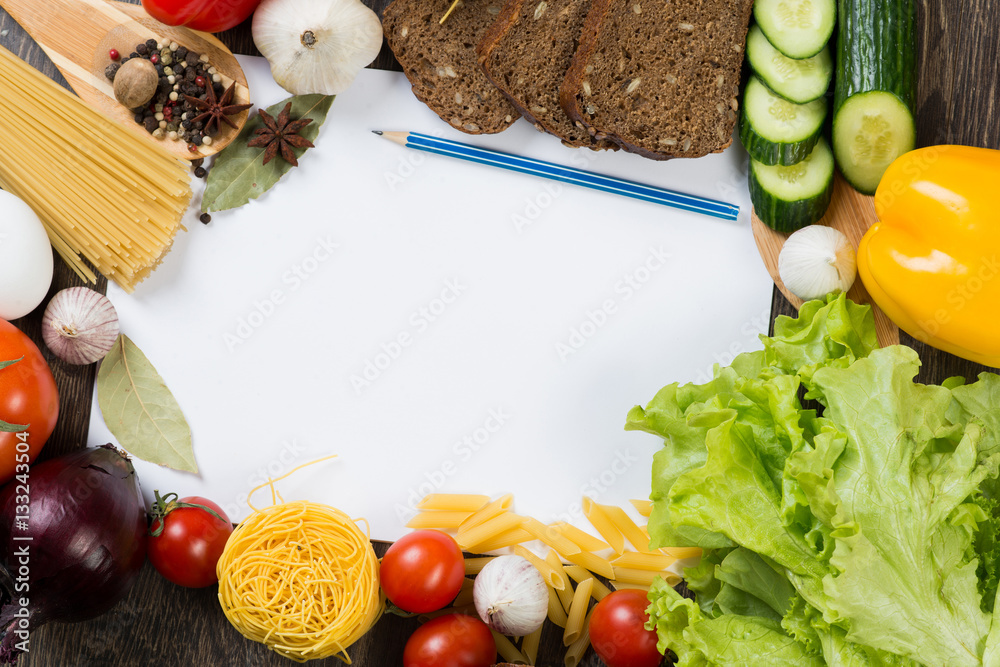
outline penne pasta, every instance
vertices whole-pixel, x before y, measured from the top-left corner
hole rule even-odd
[[[494,551],[533,540],[532,536],[526,531],[520,528],[515,528],[505,532],[475,546],[476,553],[484,553]]]
[[[601,506],[607,516],[619,531],[633,546],[637,551],[644,552],[649,552],[649,538],[627,514],[623,508],[617,506],[607,505]]]
[[[489,496],[468,494],[429,494],[423,498],[417,506],[419,510],[459,511],[468,512],[474,512],[482,508],[490,501]]]
[[[576,544],[561,534],[559,530],[544,524],[533,518],[526,518],[522,527],[543,543],[555,550],[564,557],[581,552],[581,548]]]
[[[477,574],[491,561],[496,557],[494,556],[481,557],[465,558],[464,562],[465,566],[465,575],[473,575]]]
[[[574,594],[567,617],[567,623],[564,630],[563,641],[565,646],[570,646],[584,633],[584,623],[590,604],[593,583],[593,579],[587,579],[578,585]]]
[[[582,552],[582,553],[565,557],[571,562],[607,579],[614,579],[614,569],[610,561],[607,559],[588,552]]]
[[[702,555],[702,549],[698,547],[665,547],[658,550],[660,552],[678,559],[697,558]]]
[[[677,558],[669,555],[657,553],[649,553],[627,552],[611,560],[614,568],[629,568],[659,572],[665,570],[674,563],[676,562]]]
[[[652,509],[652,501],[648,500],[631,499],[630,502],[640,515],[647,518],[650,516]]]
[[[523,664],[529,664],[520,650],[516,648],[509,638],[491,629],[496,645],[497,651],[504,661],[511,663],[520,662]]]
[[[586,617],[583,630],[579,637],[568,647],[564,657],[564,663],[565,667],[576,667],[581,663],[584,656],[590,645],[589,625],[592,611]]]
[[[469,551],[475,551],[477,547],[483,543],[487,542],[505,532],[520,527],[525,518],[507,511],[493,518],[486,521],[467,530],[460,529],[455,539],[463,549]]]
[[[452,603],[452,606],[457,607],[465,607],[470,605],[474,605],[473,587],[474,579],[464,578],[460,592]]]
[[[535,665],[537,661],[539,647],[543,626],[539,626],[537,630],[525,636],[521,646],[521,652],[525,657],[529,665]]]
[[[598,552],[610,548],[608,544],[573,525],[565,522],[558,522],[549,527],[556,530],[579,547],[583,551]]]
[[[440,511],[434,510],[420,512],[409,521],[406,526],[413,529],[424,529],[457,530],[460,524],[473,514],[472,512],[462,511],[452,511],[448,510]]]
[[[591,498],[584,496],[582,504],[584,513],[588,520],[601,535],[606,543],[617,553],[620,554],[624,552],[624,536],[607,515],[602,506],[596,503]]]
[[[564,590],[568,585],[568,579],[561,565],[557,569],[547,562],[539,557],[535,554],[521,545],[514,545],[513,550],[514,554],[521,556],[530,562],[540,573],[547,584],[558,591]]]
[[[565,629],[567,618],[566,611],[559,597],[554,589],[548,588],[549,595],[548,618],[553,624]]]
[[[513,502],[513,498],[512,494],[507,494],[495,500],[484,505],[467,518],[460,527],[460,531],[466,531],[487,521],[509,510]]]
[[[567,580],[567,585],[564,589],[555,591],[558,596],[562,607],[565,612],[568,612],[570,604],[572,600],[573,592],[573,588]],[[554,550],[550,550],[546,557],[546,562],[555,569],[562,570],[563,565],[558,555]]]
[[[673,585],[680,581],[680,577],[672,572],[660,571],[654,571],[632,568],[614,567],[615,576],[613,580],[617,583],[636,584],[649,587],[657,577],[662,577],[668,584]]]
[[[579,583],[588,578],[594,579],[592,595],[596,601],[600,601],[611,592],[605,585],[594,577],[593,573],[578,565],[563,566],[566,574]]]
[[[648,591],[651,586],[638,584],[620,582],[614,581],[611,585],[617,590],[624,590],[635,589],[639,590]]]

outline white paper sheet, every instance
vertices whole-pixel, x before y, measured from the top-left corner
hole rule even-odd
[[[152,360],[181,405],[191,426],[200,475],[182,474],[142,462],[135,463],[147,497],[156,489],[209,496],[238,521],[248,513],[246,494],[256,485],[320,456],[336,452],[340,458],[307,468],[277,486],[286,500],[311,498],[370,520],[374,538],[393,540],[401,535],[418,499],[429,492],[515,493],[516,510],[547,521],[562,518],[586,527],[579,505],[582,494],[621,505],[649,494],[651,457],[662,443],[650,435],[622,431],[627,411],[672,381],[707,380],[713,363],[728,363],[736,352],[759,348],[757,336],[767,325],[772,285],[753,244],[743,154],[738,147],[705,158],[658,163],[632,155],[571,150],[522,121],[498,136],[469,137],[453,131],[414,98],[403,75],[368,69],[336,100],[315,147],[272,191],[241,209],[215,214],[207,227],[192,212],[168,259],[132,296],[109,287],[124,331]],[[421,131],[729,201],[743,208],[738,222],[720,221],[655,205],[410,150],[370,134],[375,129]],[[264,60],[241,57],[256,105],[265,107],[287,96],[272,82]],[[112,441],[95,404],[89,444]],[[271,502],[267,490],[254,497],[258,506]]]

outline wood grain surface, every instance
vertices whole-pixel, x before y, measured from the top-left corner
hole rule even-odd
[[[218,606],[215,589],[189,590],[167,583],[147,564],[131,594],[109,613],[93,621],[76,624],[51,624],[33,632],[29,652],[20,663],[34,667],[170,667],[288,665],[292,663],[239,636],[224,618]],[[1000,24],[1000,0],[967,0],[961,3],[919,0],[920,68],[918,144],[958,143],[997,148],[1000,144]],[[56,377],[62,399],[60,421],[42,455],[43,459],[84,446],[89,423],[95,367],[70,367],[45,352]],[[357,667],[391,667],[401,665],[402,650],[408,636],[417,625],[415,620],[386,617],[350,651]],[[903,342],[918,349],[923,361],[920,380],[934,383],[957,374],[971,379],[985,368],[922,345],[903,334]],[[21,28],[0,9],[0,43],[64,85],[65,81]],[[236,53],[256,54],[247,23],[218,36]],[[562,665],[562,645],[552,631],[544,639],[538,666]],[[80,283],[74,274],[57,258],[53,291]],[[41,309],[15,323],[40,343]],[[775,287],[771,318],[796,311]],[[400,70],[385,47],[373,67]],[[590,652],[583,667],[597,667],[603,663]],[[386,0],[368,0],[368,4],[381,14]],[[317,664],[332,666],[342,664],[332,658]],[[387,545],[376,543],[376,550],[381,554]]]

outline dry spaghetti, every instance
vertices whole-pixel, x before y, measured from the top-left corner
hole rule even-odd
[[[191,196],[187,164],[155,143],[124,128],[92,108],[0,46],[0,140],[5,156],[0,162],[0,186],[24,200],[39,216],[55,249],[81,277],[94,283],[97,277],[83,259],[89,260],[99,271],[129,292],[157,265],[171,245]]]
[[[348,515],[332,507],[316,503],[296,501],[256,510],[234,530],[218,563],[219,597],[225,615],[236,629],[247,638],[264,644],[279,654],[298,662],[335,656],[348,664],[352,664],[346,650],[373,626],[383,611],[378,574],[379,564],[368,537]]]

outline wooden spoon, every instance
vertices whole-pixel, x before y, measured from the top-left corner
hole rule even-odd
[[[192,160],[214,154],[230,143],[238,134],[247,120],[248,111],[230,116],[237,128],[223,124],[210,145],[191,152],[186,141],[155,140],[141,125],[135,122],[133,113],[115,99],[111,83],[103,74],[110,62],[109,51],[113,48],[124,56],[134,51],[136,45],[151,38],[165,44],[175,42],[199,54],[205,54],[221,76],[225,87],[236,81],[234,103],[248,103],[249,93],[244,73],[233,55],[226,46],[212,35],[180,27],[167,26],[149,17],[140,5],[100,0],[0,0],[0,5],[24,28],[46,53],[82,100],[124,127],[160,144],[179,157]]]
[[[856,250],[864,233],[877,219],[874,206],[874,198],[857,193],[837,172],[835,179],[834,192],[830,207],[819,223],[835,228],[844,233]],[[778,274],[778,256],[789,234],[777,232],[766,226],[754,213],[751,217],[755,241],[769,273],[782,294],[797,308],[804,302],[786,288]],[[872,306],[879,344],[883,347],[899,344],[899,329],[874,303],[858,276],[848,294],[849,298],[858,303],[866,303]]]

